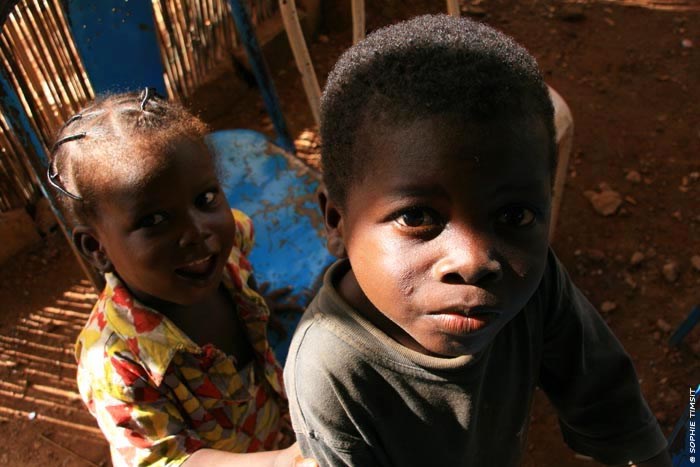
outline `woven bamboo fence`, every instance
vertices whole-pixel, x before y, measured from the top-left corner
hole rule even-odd
[[[94,98],[94,93],[77,50],[60,0],[20,0],[11,8],[4,4],[0,13],[7,18],[0,32],[0,66],[5,66],[12,78],[12,84],[45,149],[49,147],[57,130],[65,120]],[[206,78],[211,70],[224,60],[230,60],[230,54],[239,45],[227,0],[152,0],[158,40],[165,72],[164,78],[169,97],[182,100],[189,96]],[[23,207],[35,200],[38,190],[30,174],[26,151],[10,131],[4,116],[0,115],[0,211]],[[278,13],[278,0],[246,0],[253,23],[259,25]]]
[[[75,47],[59,0],[25,0],[18,3],[9,14],[0,34],[0,65],[10,72],[13,86],[44,147],[48,148],[56,132],[64,120],[78,111],[80,107],[93,98],[92,90]],[[38,193],[29,169],[28,148],[22,147],[14,134],[10,132],[5,116],[0,117],[0,148],[2,152],[0,162],[0,209],[7,210],[24,206],[32,202]]]

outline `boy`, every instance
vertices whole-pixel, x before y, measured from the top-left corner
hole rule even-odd
[[[341,258],[327,273],[321,290],[296,330],[285,372],[293,425],[304,454],[314,456],[323,466],[356,465],[516,466],[525,441],[534,387],[541,387],[558,410],[565,439],[574,450],[608,464],[670,465],[661,431],[643,399],[631,361],[592,306],[575,287],[549,247],[547,235],[555,160],[553,109],[535,60],[512,40],[485,25],[444,16],[425,16],[378,31],[343,55],[328,78],[322,104],[323,169],[328,192],[320,196],[331,252]]]

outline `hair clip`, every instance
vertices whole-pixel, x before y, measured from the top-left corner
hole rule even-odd
[[[47,170],[47,177],[50,184],[53,187],[63,194],[75,200],[82,201],[82,197],[69,192],[59,183],[59,176],[58,172],[52,173],[52,168],[56,170],[55,163],[55,157],[49,164]],[[55,153],[58,147],[67,142],[84,138],[87,134],[83,132],[72,135],[66,136],[55,142],[50,153]],[[73,121],[82,118],[82,115],[78,114],[69,119],[64,126],[64,127]]]
[[[140,110],[145,112],[145,107],[149,100],[158,98],[162,98],[156,91],[154,87],[146,87],[141,95]]]
[[[68,191],[64,188],[57,182],[58,178],[58,173],[52,174],[51,169],[54,165],[52,161],[47,169],[47,177],[49,182],[51,186],[59,191],[59,192],[68,197],[81,202],[83,198]]]

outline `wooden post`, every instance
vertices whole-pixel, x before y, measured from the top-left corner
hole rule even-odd
[[[309,53],[304,38],[297,12],[294,0],[279,0],[280,11],[297,67],[302,77],[303,86],[316,124],[320,126],[320,108],[321,92]]]
[[[361,40],[365,38],[366,24],[365,9],[365,5],[364,0],[352,0],[351,6],[352,10],[353,30],[353,44],[355,44]]]

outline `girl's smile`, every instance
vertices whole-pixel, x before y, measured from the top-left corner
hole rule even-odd
[[[220,284],[224,266],[232,247],[235,233],[235,224],[228,204],[219,185],[214,161],[202,143],[184,141],[165,153],[142,154],[128,165],[128,173],[117,174],[114,185],[100,197],[98,204],[101,211],[100,221],[96,226],[100,242],[115,271],[135,296],[146,304],[167,302],[180,305],[191,305],[214,293]]]

